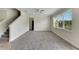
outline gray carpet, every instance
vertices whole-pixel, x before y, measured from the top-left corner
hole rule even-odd
[[[11,48],[17,50],[74,50],[77,48],[75,48],[67,42],[61,38],[59,37],[55,34],[51,32],[38,32],[31,31],[27,32],[15,40],[16,41],[11,42]]]

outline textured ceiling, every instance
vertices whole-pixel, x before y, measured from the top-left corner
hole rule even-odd
[[[30,16],[41,15],[49,16],[49,15],[53,14],[61,8],[18,8],[18,10],[23,11]]]

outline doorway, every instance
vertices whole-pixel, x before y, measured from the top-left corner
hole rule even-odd
[[[32,31],[34,31],[34,20],[32,20]]]
[[[29,21],[29,29],[30,31],[34,31],[34,18],[30,18]]]

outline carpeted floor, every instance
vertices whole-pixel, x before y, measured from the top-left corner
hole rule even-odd
[[[21,50],[73,50],[77,49],[75,48],[67,42],[55,34],[50,32],[38,32],[30,31],[28,32],[27,32],[15,40],[16,41],[11,42],[11,47],[12,49]]]
[[[0,50],[11,50],[10,45],[10,43],[8,42],[3,42],[1,43],[0,41]]]

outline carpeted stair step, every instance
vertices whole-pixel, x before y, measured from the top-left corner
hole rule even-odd
[[[7,37],[8,39],[9,35],[2,35],[2,38]]]
[[[5,32],[4,34],[9,34],[9,32]]]
[[[2,42],[8,42],[9,40],[9,38],[1,38],[0,40],[0,44]]]

